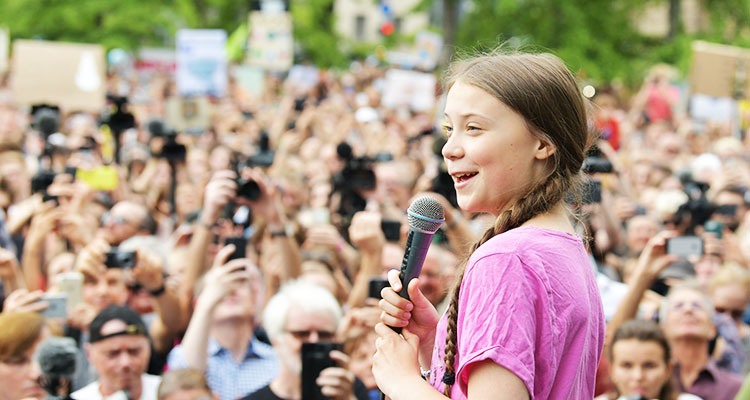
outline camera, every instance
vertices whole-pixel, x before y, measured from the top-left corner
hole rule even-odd
[[[165,140],[160,153],[154,155],[157,157],[163,158],[169,161],[184,161],[186,157],[186,147],[176,141],[177,134],[174,130],[167,128],[161,120],[153,120],[148,123],[148,129],[152,137],[163,137]]]
[[[41,170],[31,178],[31,192],[35,194],[36,193],[42,193],[46,194],[48,188],[54,181],[56,175],[54,171],[50,170]]]
[[[106,253],[105,264],[106,268],[131,269],[135,266],[136,260],[136,255],[134,251],[121,252],[115,247]]]
[[[362,156],[364,157],[354,157],[351,146],[347,142],[342,142],[337,147],[337,153],[339,158],[345,162],[345,166],[334,178],[334,188],[344,188],[356,190],[359,189],[370,190],[375,188],[376,180],[375,174],[372,166],[374,163],[394,160],[390,153],[379,153],[372,157]]]
[[[584,159],[582,168],[583,172],[588,174],[601,173],[613,173],[613,166],[611,162],[605,158],[601,157],[588,157]]]
[[[266,168],[272,165],[275,157],[275,153],[270,147],[270,141],[268,133],[264,131],[262,131],[259,138],[258,147],[258,151],[252,156],[247,159],[246,165],[251,166],[257,166]]]

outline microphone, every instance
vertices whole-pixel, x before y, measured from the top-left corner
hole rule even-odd
[[[445,220],[443,207],[437,199],[429,196],[423,196],[414,200],[407,211],[409,226],[409,230],[406,245],[399,276],[402,285],[402,289],[398,294],[405,299],[410,300],[408,293],[408,283],[413,279],[419,276],[428,250],[434,234]],[[398,333],[402,332],[400,327],[392,327]]]
[[[48,399],[69,399],[71,391],[71,384],[76,368],[76,361],[78,350],[76,343],[72,338],[64,337],[50,337],[42,342],[36,352],[36,358],[39,364],[42,374],[40,382],[43,387],[49,394]]]

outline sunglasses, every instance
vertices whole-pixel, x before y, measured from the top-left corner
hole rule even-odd
[[[290,334],[299,340],[308,340],[312,333],[316,333],[320,341],[329,341],[333,340],[335,336],[334,332],[325,331],[309,330],[301,330],[297,331],[286,331]]]
[[[715,310],[717,313],[724,314],[731,316],[731,318],[735,320],[739,320],[742,316],[743,315],[745,310],[743,309],[731,309],[720,307],[715,307]]]

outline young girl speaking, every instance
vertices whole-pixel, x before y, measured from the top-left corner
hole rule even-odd
[[[408,285],[411,303],[395,294],[402,288],[395,270],[389,276],[391,287],[383,290],[381,323],[375,328],[378,335],[372,370],[380,389],[392,399],[545,399],[593,399],[595,375],[603,345],[605,327],[602,306],[592,269],[582,241],[576,236],[563,198],[578,183],[589,137],[585,103],[572,76],[561,60],[549,54],[501,54],[476,57],[453,65],[446,81],[445,133],[449,139],[441,151],[454,182],[459,205],[465,211],[495,214],[495,222],[481,237],[459,275],[448,310],[441,318],[419,290],[416,278]],[[404,328],[402,337],[386,325]]]

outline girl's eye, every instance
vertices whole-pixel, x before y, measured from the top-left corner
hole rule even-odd
[[[449,135],[452,131],[452,127],[445,125],[443,127],[443,132],[447,135]]]
[[[481,130],[481,128],[477,126],[473,126],[471,125],[467,127],[467,130],[470,131],[477,131]]]

